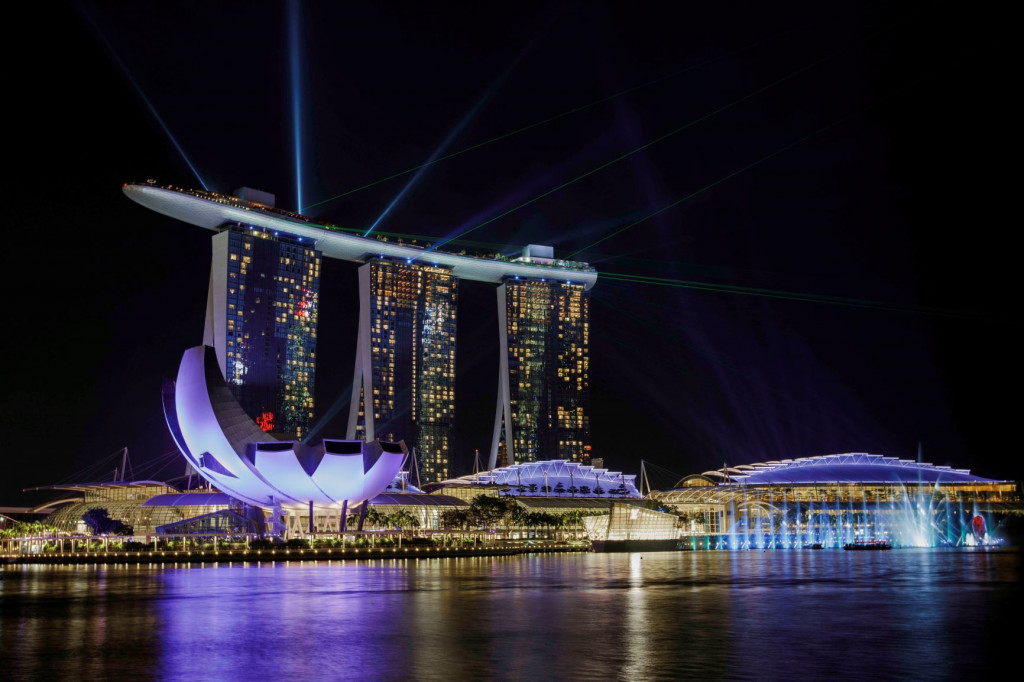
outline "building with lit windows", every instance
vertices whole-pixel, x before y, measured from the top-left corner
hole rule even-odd
[[[1013,481],[986,479],[967,470],[869,453],[846,453],[740,465],[686,476],[671,489],[650,493],[680,518],[680,535],[691,549],[718,549],[833,548],[864,541],[883,540],[895,546],[960,546],[998,543],[1000,523],[1008,517],[1024,515],[1019,486]]]
[[[273,196],[247,190],[234,196],[148,183],[124,184],[124,193],[143,207],[217,232],[205,344],[216,347],[222,372],[247,410],[270,430],[306,434],[313,411],[317,293],[320,256],[361,263],[358,347],[349,422],[349,437],[370,440],[378,437],[404,440],[417,450],[422,482],[447,479],[453,444],[457,283],[461,279],[498,284],[500,354],[499,387],[490,467],[546,459],[563,459],[584,463],[590,460],[589,351],[589,291],[597,282],[597,272],[586,263],[555,258],[551,246],[529,246],[519,258],[497,254],[475,255],[348,230],[273,207]],[[255,251],[272,245],[281,251],[257,260]],[[281,274],[275,267],[293,268]]]
[[[452,431],[455,414],[455,364],[458,280],[447,267],[376,258],[359,268],[360,314],[348,437],[366,440],[404,441],[417,449],[420,478],[424,483],[447,479],[452,448]]]
[[[522,462],[556,459],[587,463],[591,456],[589,377],[590,340],[589,292],[584,283],[569,279],[512,276],[498,288],[500,359],[498,396],[489,468]],[[554,258],[551,247],[532,245],[525,248],[520,260],[527,263],[548,262]]]
[[[262,429],[302,437],[308,433],[314,414],[317,321],[321,255],[312,244],[285,234],[249,225],[227,224],[212,239],[212,262],[204,339],[204,343],[216,349],[219,366],[234,395],[248,415],[259,423]]]

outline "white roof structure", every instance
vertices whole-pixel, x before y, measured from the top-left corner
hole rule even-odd
[[[338,508],[373,498],[393,482],[407,456],[404,443],[368,442],[323,439],[315,448],[294,440],[282,440],[262,431],[245,413],[222,378],[214,349],[206,345],[185,350],[175,384],[164,385],[164,411],[171,434],[182,453],[197,472],[219,490],[235,498],[260,507],[304,507],[310,504],[320,507]]]
[[[487,258],[456,254],[359,236],[331,229],[328,225],[294,214],[253,203],[228,195],[147,184],[128,183],[123,186],[124,194],[134,201],[154,211],[194,225],[213,230],[228,224],[239,224],[286,234],[309,242],[328,257],[360,263],[377,256],[451,268],[456,277],[469,280],[497,283],[516,278],[549,279],[583,285],[587,291],[596,283],[598,273],[585,263],[554,259],[532,262]]]
[[[625,489],[624,497],[642,497],[635,485],[635,476],[566,460],[544,460],[533,462],[520,463],[423,486],[428,489],[475,485],[508,487],[507,494],[527,494],[532,495],[549,493],[575,495],[580,491],[569,492],[571,487],[579,488],[586,486],[589,490],[586,496],[616,496],[611,491],[618,489]],[[551,490],[542,491],[544,485]]]

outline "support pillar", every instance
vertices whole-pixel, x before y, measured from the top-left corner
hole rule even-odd
[[[488,471],[497,467],[497,456],[503,420],[507,459],[502,465],[507,465],[515,463],[513,440],[513,432],[510,405],[507,310],[506,297],[506,291],[507,285],[503,284],[496,289],[497,294],[499,345],[499,367],[498,390],[494,429],[491,448],[488,460]]]

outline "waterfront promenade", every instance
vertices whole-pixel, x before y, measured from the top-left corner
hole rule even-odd
[[[122,551],[105,550],[32,553],[0,553],[0,562],[7,565],[22,564],[130,564],[153,563],[226,563],[256,561],[316,561],[329,560],[428,558],[491,556],[592,551],[589,543],[545,542],[533,544],[499,542],[470,546],[334,547],[300,548],[295,547],[255,548],[241,548]]]

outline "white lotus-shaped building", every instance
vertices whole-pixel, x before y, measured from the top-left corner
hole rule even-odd
[[[281,440],[263,431],[241,408],[221,375],[213,347],[197,346],[184,352],[175,383],[167,382],[164,389],[164,409],[169,429],[178,447],[197,472],[219,490],[247,503],[265,508],[282,507],[351,507],[382,492],[400,471],[407,455],[405,443],[371,442],[324,439],[312,447],[295,440]]]

